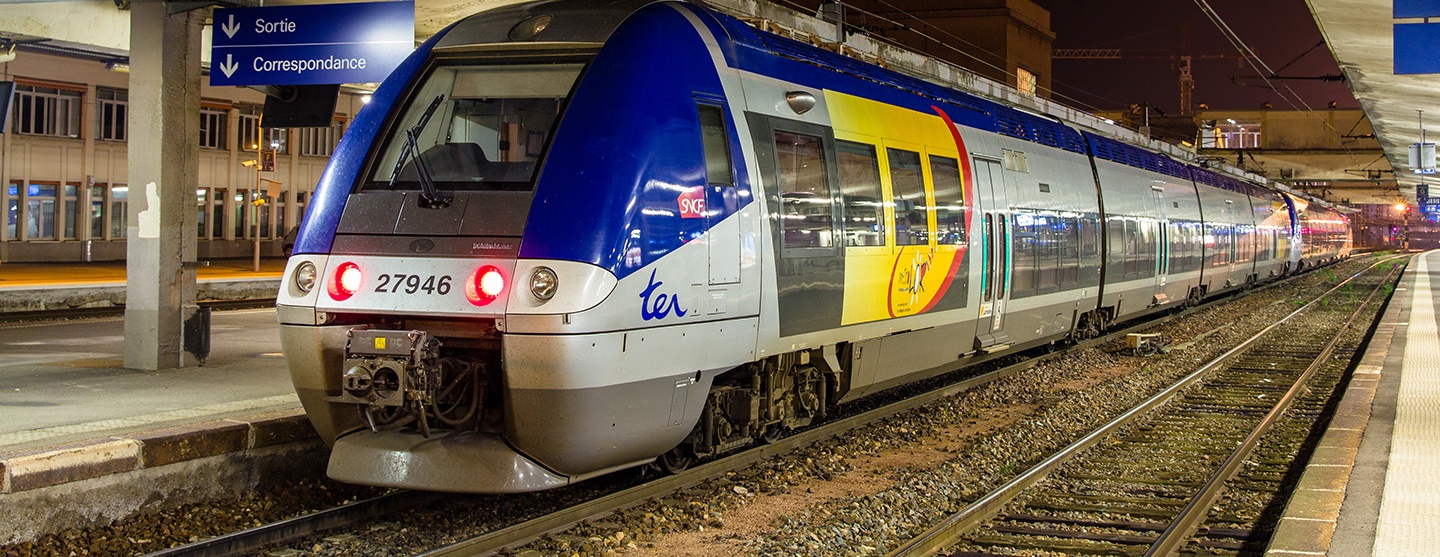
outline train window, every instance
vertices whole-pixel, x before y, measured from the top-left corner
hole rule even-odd
[[[992,301],[994,294],[994,266],[992,261],[995,256],[993,246],[994,231],[991,213],[987,213],[983,215],[982,259],[983,259],[981,281],[982,303],[988,303]]]
[[[1109,217],[1107,224],[1108,253],[1109,272],[1117,276],[1123,276],[1129,271],[1126,267],[1130,250],[1129,239],[1126,229],[1126,220],[1122,217]]]
[[[966,243],[965,218],[966,209],[963,193],[958,160],[946,157],[930,156],[936,212],[936,223],[937,243],[945,245],[961,245]]]
[[[720,106],[702,104],[698,106],[700,128],[706,162],[708,183],[717,186],[733,186],[732,164],[730,155],[728,135],[726,131],[725,120]]]
[[[419,189],[422,166],[439,189],[454,191],[531,191],[537,164],[562,106],[582,68],[581,64],[547,64],[543,65],[439,66],[423,79],[385,141],[366,187],[372,189]],[[414,134],[413,147],[406,137]]]
[[[783,246],[787,248],[829,247],[833,245],[832,232],[833,204],[825,169],[821,137],[777,130],[774,135],[777,155],[777,176],[782,200]]]
[[[929,243],[929,234],[924,180],[919,153],[891,148],[887,150],[894,198],[896,241],[898,245],[924,245]]]
[[[1058,275],[1060,250],[1059,239],[1059,219],[1054,216],[1039,216],[1036,221],[1037,255],[1036,265],[1037,269],[1036,285],[1037,289],[1055,288],[1058,284]]]
[[[1079,221],[1076,217],[1070,216],[1063,218],[1059,223],[1058,237],[1060,254],[1060,274],[1059,281],[1061,285],[1077,284],[1079,280],[1080,252]]]
[[[1155,276],[1156,259],[1159,255],[1159,223],[1154,220],[1143,220],[1138,223],[1140,232],[1139,248],[1136,252],[1135,272],[1140,276]]]
[[[1014,234],[1012,238],[1012,269],[1011,296],[1017,298],[1032,294],[1036,287],[1035,277],[1039,260],[1038,252],[1043,241],[1041,237],[1045,228],[1044,224],[1045,218],[1034,213],[1017,210],[1014,215]]]
[[[1079,240],[1079,251],[1081,257],[1093,257],[1098,255],[1098,243],[1099,239],[1097,218],[1083,217],[1078,220],[1077,233]]]
[[[844,215],[844,238],[847,246],[880,246],[886,244],[886,227],[877,153],[874,146],[844,141],[836,141]]]

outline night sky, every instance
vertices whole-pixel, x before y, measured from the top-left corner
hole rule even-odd
[[[1052,12],[1051,25],[1056,37],[1053,48],[1107,48],[1134,49],[1152,57],[1181,52],[1184,28],[1189,27],[1189,52],[1193,57],[1194,103],[1207,103],[1211,109],[1258,109],[1267,100],[1276,109],[1291,110],[1284,84],[1295,90],[1314,109],[1324,108],[1332,101],[1344,109],[1358,106],[1345,83],[1304,80],[1271,80],[1286,96],[1271,91],[1249,66],[1237,66],[1237,58],[1202,60],[1202,55],[1235,55],[1236,50],[1193,0],[1091,0],[1033,0]],[[1281,76],[1317,76],[1340,73],[1326,45],[1309,50],[1323,39],[1304,0],[1208,0],[1210,6],[1259,57]],[[1118,109],[1133,103],[1148,103],[1172,115],[1179,112],[1178,72],[1169,59],[1056,59],[1053,64],[1053,87],[1060,101],[1092,110]],[[1311,50],[1283,70],[1283,65]]]

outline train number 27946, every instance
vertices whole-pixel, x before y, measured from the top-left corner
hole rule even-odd
[[[428,294],[447,295],[452,289],[452,278],[447,275],[436,276],[432,275],[427,276],[407,274],[381,274],[377,285],[374,291],[378,293],[398,293],[415,294],[421,292]]]

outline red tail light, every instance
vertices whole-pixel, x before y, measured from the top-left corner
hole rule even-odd
[[[477,269],[466,282],[466,297],[473,305],[482,306],[491,303],[502,294],[506,286],[506,280],[499,268],[487,264]]]
[[[342,301],[351,297],[360,290],[363,279],[362,273],[358,265],[353,262],[345,262],[336,267],[327,289],[332,298],[337,301]]]

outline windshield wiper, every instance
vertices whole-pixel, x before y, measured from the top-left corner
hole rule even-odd
[[[420,207],[438,209],[447,207],[453,201],[453,196],[440,193],[435,185],[432,172],[427,161],[418,154],[418,137],[444,99],[444,94],[435,97],[415,126],[405,131],[405,143],[390,176],[389,187],[393,188],[404,165],[408,158],[414,158],[417,173],[422,190],[420,200]]]

